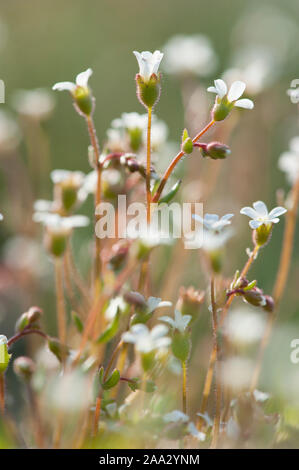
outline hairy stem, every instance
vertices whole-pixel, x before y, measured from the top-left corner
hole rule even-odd
[[[159,186],[153,198],[152,197],[152,202],[157,203],[159,200],[162,192],[171,174],[175,167],[182,158],[185,155],[183,151],[180,151],[177,155],[171,162],[165,172],[163,176]],[[192,143],[196,143],[199,138],[203,135],[212,127],[215,122],[216,121],[212,120],[193,138]]]
[[[212,321],[213,333],[213,340],[215,353],[215,415],[214,419],[213,436],[211,446],[211,448],[216,448],[218,441],[220,427],[221,405],[221,379],[219,363],[219,354],[218,333],[218,329],[217,310],[215,298],[215,284],[214,275],[212,275],[211,280],[211,284],[210,288],[211,292]]]
[[[152,108],[148,108],[148,114],[147,135],[147,155],[146,176],[146,185],[147,207],[147,222],[148,226],[150,224],[151,216],[151,189],[150,185],[151,171],[151,130],[152,112]]]
[[[182,364],[182,371],[183,375],[182,386],[182,409],[183,413],[187,414],[187,368],[186,361],[183,361]]]
[[[61,259],[55,259],[55,274],[56,296],[57,322],[58,326],[58,333],[59,339],[62,344],[66,344],[66,320],[65,303],[64,298],[63,275],[63,267]]]
[[[281,255],[275,283],[273,291],[273,296],[275,308],[274,312],[269,314],[265,331],[261,341],[256,364],[252,379],[250,390],[253,392],[258,384],[259,378],[261,370],[265,351],[270,339],[278,308],[284,292],[289,272],[293,248],[296,223],[299,201],[299,177],[293,187],[291,196],[292,206],[287,213]]]

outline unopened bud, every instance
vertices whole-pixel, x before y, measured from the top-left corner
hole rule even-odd
[[[16,332],[20,332],[24,330],[26,327],[30,326],[35,328],[39,328],[39,324],[38,323],[40,319],[42,314],[42,310],[40,308],[36,307],[31,307],[27,312],[23,313],[17,321],[16,324],[15,328]]]
[[[29,358],[24,356],[21,356],[14,361],[13,366],[14,371],[18,377],[19,376],[23,381],[29,382],[31,378],[35,371],[35,365],[33,361]]]
[[[0,335],[0,373],[3,373],[7,369],[11,356],[8,352],[8,347],[7,340],[6,336],[2,335]]]
[[[201,305],[204,301],[205,295],[203,291],[197,291],[191,286],[186,289],[185,287],[181,287],[179,291],[179,298],[176,307],[176,309],[180,311],[182,315],[191,315],[192,319],[194,319],[198,316],[200,309]]]
[[[182,142],[181,147],[182,151],[186,154],[191,154],[193,150],[193,144],[192,140],[189,136],[187,129],[184,129],[182,137]]]
[[[208,144],[201,144],[201,150],[203,157],[209,157],[215,160],[220,159],[224,159],[231,154],[231,152],[230,148],[226,145],[222,143],[216,142],[212,142]]]

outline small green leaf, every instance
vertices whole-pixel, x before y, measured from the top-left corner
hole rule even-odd
[[[80,318],[76,312],[72,312],[72,319],[79,333],[82,333],[84,327],[82,322]]]
[[[104,390],[108,390],[116,386],[118,383],[120,379],[120,374],[119,370],[115,369],[114,370],[106,381],[101,383],[102,387]]]
[[[108,326],[106,330],[101,334],[97,341],[99,343],[105,343],[109,341],[117,334],[119,326],[120,312],[119,307],[117,313],[113,319],[112,323]]]
[[[182,182],[182,180],[178,180],[171,189],[168,194],[167,194],[159,200],[158,204],[165,203],[169,203],[175,196],[178,191],[180,186]]]

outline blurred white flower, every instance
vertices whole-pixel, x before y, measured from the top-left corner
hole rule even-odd
[[[88,376],[76,371],[68,372],[57,375],[46,382],[46,386],[45,390],[46,394],[47,406],[54,411],[61,411],[65,413],[76,413],[88,408],[90,405],[92,400],[91,393],[90,380]]]
[[[208,88],[207,91],[215,93],[221,101],[225,97],[229,105],[247,109],[253,109],[254,103],[249,99],[239,99],[243,94],[247,85],[241,81],[237,81],[233,82],[229,90],[229,92],[225,82],[221,79],[214,80],[214,86]]]
[[[246,90],[249,95],[254,96],[261,92],[272,84],[276,77],[277,73],[277,69],[276,62],[271,50],[267,47],[261,46],[251,47],[253,46],[248,46],[239,49],[237,53],[235,53],[232,63],[232,65],[229,69],[225,71],[222,77],[224,81],[230,85],[235,81],[241,81],[246,82]]]
[[[36,276],[43,276],[47,274],[48,270],[48,264],[46,260],[45,254],[40,244],[35,240],[26,236],[17,236],[9,239],[5,244],[3,250],[3,257],[6,265],[13,270],[26,271]]]
[[[173,318],[169,316],[163,316],[159,317],[159,320],[165,322],[170,325],[173,329],[177,329],[178,330],[182,333],[185,331],[192,318],[191,315],[182,315],[182,314],[179,310],[175,310],[175,317]]]
[[[4,220],[2,219],[4,218],[2,213],[0,213],[0,221]]]
[[[265,392],[260,391],[256,389],[255,389],[253,393],[254,397],[257,402],[262,402],[262,403],[266,401],[270,398],[270,394]]]
[[[223,362],[221,373],[222,383],[230,389],[236,392],[240,392],[243,390],[248,389],[252,376],[254,368],[254,364],[252,360],[236,356],[228,359]]]
[[[21,114],[33,118],[42,120],[48,118],[54,109],[55,103],[53,96],[47,90],[39,88],[41,89],[29,90],[19,90],[14,94],[13,99],[13,105],[16,111]]]
[[[145,82],[148,82],[150,78],[153,74],[157,74],[163,55],[164,54],[157,50],[153,53],[148,51],[144,51],[140,53],[136,51],[133,52],[138,62],[139,68],[139,74]]]
[[[114,119],[111,124],[112,128],[119,129],[123,129],[132,130],[139,129],[143,131],[147,125],[147,114],[140,114],[136,112],[133,112],[129,113],[122,113],[121,117],[119,118]]]
[[[159,151],[164,144],[166,143],[168,135],[168,128],[167,124],[163,121],[159,119],[154,115],[152,120],[151,135],[151,142],[152,150],[155,152]],[[145,130],[144,132],[144,144],[146,139]]]
[[[269,224],[278,223],[280,219],[278,217],[287,212],[287,209],[280,207],[273,208],[269,213],[267,207],[263,201],[257,201],[253,204],[253,208],[249,207],[245,207],[240,210],[240,213],[249,217],[252,219],[249,224],[252,229],[255,229],[259,227],[264,224],[266,225]]]
[[[88,81],[93,72],[91,68],[88,68],[86,71],[82,72],[77,75],[75,83],[71,82],[59,82],[55,84],[52,88],[54,90],[62,91],[66,90],[73,94],[77,87],[83,88],[86,89],[88,88]]]
[[[41,223],[49,230],[54,233],[58,233],[62,232],[67,234],[71,232],[73,228],[80,227],[86,227],[89,223],[89,218],[85,216],[81,215],[76,215],[68,217],[61,217],[60,215],[51,213],[43,212],[36,212],[33,216],[33,221]]]
[[[83,185],[84,181],[85,175],[83,172],[79,171],[72,171],[61,169],[55,169],[57,170],[53,170],[50,174],[51,179],[54,184],[58,184],[66,182],[70,182],[73,185],[79,188],[79,187]]]
[[[116,315],[118,311],[124,312],[127,309],[128,305],[125,301],[122,296],[117,296],[109,301],[109,304],[105,311],[105,318],[108,320],[112,320]]]
[[[173,411],[168,413],[164,415],[163,420],[164,422],[169,423],[180,423],[178,422],[187,423],[189,420],[189,416],[181,411],[179,410],[173,410]]]
[[[13,150],[17,147],[19,143],[21,138],[21,134],[18,125],[12,117],[2,110],[0,110],[0,152],[4,153],[9,152]]]
[[[210,74],[215,70],[217,63],[217,58],[210,41],[207,37],[198,34],[198,35],[187,36],[183,35],[175,35],[167,42],[163,48],[165,54],[165,58],[163,62],[163,67],[166,72],[170,74],[184,75],[185,74],[192,74],[200,76],[206,76]]]
[[[262,338],[264,332],[265,326],[265,318],[260,311],[257,313],[251,309],[243,307],[238,309],[231,311],[226,320],[225,324],[225,328],[226,334],[229,339],[229,341],[235,344],[245,345],[257,342]]]
[[[299,136],[298,136],[291,139],[290,144],[290,150],[281,154],[278,163],[279,168],[286,173],[287,180],[293,185],[299,176]]]
[[[123,341],[126,342],[133,343],[137,352],[145,354],[159,349],[164,348],[170,345],[171,341],[169,337],[165,336],[168,332],[168,328],[164,325],[157,325],[150,331],[147,326],[143,324],[136,324],[131,327],[130,331],[124,333],[122,336]]]
[[[195,213],[192,217],[196,220],[200,221],[206,229],[210,231],[219,232],[226,226],[231,224],[231,220],[230,219],[235,215],[233,214],[226,214],[220,218],[217,214],[212,214],[206,213],[203,218]]]

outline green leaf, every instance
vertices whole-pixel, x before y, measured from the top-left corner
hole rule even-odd
[[[115,369],[114,370],[107,380],[103,383],[103,382],[101,383],[102,387],[104,390],[108,390],[116,386],[118,383],[120,379],[120,374],[119,370]]]
[[[80,318],[76,312],[72,312],[72,319],[79,333],[82,333],[84,327],[82,322]]]
[[[168,194],[167,194],[159,200],[158,204],[165,203],[169,203],[175,196],[178,191],[180,186],[182,182],[182,180],[178,180],[174,185],[171,190],[170,190]]]
[[[117,334],[119,326],[120,312],[119,308],[117,312],[117,313],[113,319],[112,323],[108,326],[106,330],[101,334],[97,341],[99,343],[105,343],[109,341]]]

